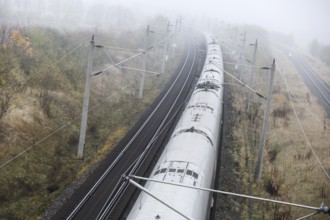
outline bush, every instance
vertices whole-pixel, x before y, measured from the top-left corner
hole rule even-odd
[[[276,183],[275,182],[272,178],[270,178],[266,180],[264,185],[266,192],[270,194],[272,196],[277,196],[279,192],[280,188],[278,184]]]

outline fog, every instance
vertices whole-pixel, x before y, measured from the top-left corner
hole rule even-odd
[[[141,0],[122,0],[117,2],[128,6],[131,5],[146,13],[150,13],[166,12],[173,14],[185,14],[191,16],[204,16],[221,20],[232,23],[249,24],[254,24],[259,25],[270,31],[277,31],[294,36],[297,41],[305,43],[317,38],[321,42],[330,44],[330,0],[169,0],[163,1]]]
[[[91,26],[110,25],[116,25],[122,28],[129,26],[136,26],[149,17],[161,14],[172,18],[172,20],[178,16],[182,16],[185,21],[195,21],[199,19],[211,19],[233,24],[241,24],[258,25],[270,31],[276,31],[293,36],[296,42],[306,44],[315,39],[322,43],[330,44],[330,30],[329,26],[330,16],[329,10],[330,6],[330,0],[221,0],[168,0],[164,1],[150,0],[69,0],[13,0],[9,1],[5,0],[0,0],[0,21],[20,21],[33,22],[37,21],[52,24],[61,21],[65,24],[76,25],[86,24]],[[57,16],[50,16],[56,14]]]

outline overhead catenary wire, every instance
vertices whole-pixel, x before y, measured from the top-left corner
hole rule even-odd
[[[257,66],[249,65],[240,64],[233,62],[222,62],[225,64],[230,64],[240,66],[249,67],[253,68],[257,68]]]
[[[132,52],[144,52],[144,50],[135,49],[131,49],[118,47],[105,46],[101,45],[95,45],[96,48],[102,48],[114,50],[118,50]]]
[[[325,128],[330,129],[329,125],[328,127],[325,123],[323,123],[319,117],[317,117],[316,113],[313,112],[309,109],[311,108],[306,108],[298,98],[293,92],[289,90],[288,92],[292,93],[291,94],[303,109],[307,111],[309,115],[319,122],[319,123],[325,127]]]
[[[176,183],[163,181],[139,176],[131,175],[127,177],[124,178],[129,179],[134,179],[141,180],[158,183],[165,184],[182,187],[210,192],[216,193],[233,196],[251,199],[266,202],[276,203],[279,204],[292,206],[294,207],[307,209],[314,210],[319,212],[323,212],[326,214],[330,214],[330,212],[329,208],[324,206],[323,204],[319,207],[311,206],[295,203],[288,202],[277,200],[270,199],[253,196],[243,194],[235,193],[219,190],[211,189],[203,187],[191,186],[183,184]]]
[[[174,207],[161,199],[160,199],[155,195],[145,188],[139,184],[134,181],[130,178],[125,177],[127,180],[128,181],[133,185],[140,189],[147,194],[152,197],[156,200],[158,201],[172,210],[180,215],[186,219],[190,220],[194,220],[193,219],[185,214],[178,210]]]
[[[159,45],[165,41],[173,36],[174,35],[170,35],[168,36],[162,40],[147,48],[147,49],[140,52],[122,61],[112,65],[109,67],[97,72],[93,74],[92,75],[92,76],[96,76],[98,75],[106,72],[113,68],[117,67],[122,64],[139,56],[146,53],[148,51]]]
[[[81,40],[80,40],[78,44],[72,49],[67,53],[61,57],[54,61],[49,64],[41,70],[36,72],[40,72],[39,73],[46,70],[51,67],[55,65],[59,62],[61,61],[73,53],[78,49],[83,46],[83,41],[87,40],[89,38],[85,37]],[[25,106],[30,104],[30,102],[26,102],[26,103],[9,108],[6,111],[3,115],[7,115],[7,114],[15,109]],[[32,74],[24,80],[26,81],[23,83],[27,83],[29,81],[33,74]],[[17,82],[20,84],[22,84],[22,82]],[[12,88],[15,85],[11,85]]]
[[[248,89],[252,91],[261,98],[265,99],[266,101],[267,97],[265,97],[257,91],[252,88],[236,77],[224,69],[224,68],[212,61],[209,62],[211,63],[218,67],[219,68],[232,78],[241,84],[242,87],[246,87]]]
[[[305,132],[299,119],[295,109],[294,108],[292,100],[292,96],[296,99],[303,108],[307,110],[310,115],[319,122],[325,127],[329,129],[329,127],[320,120],[315,114],[305,107],[302,104],[298,99],[296,95],[291,92],[288,87],[288,85],[286,81],[284,75],[283,77],[281,71],[279,71],[281,74],[282,79],[285,81],[286,88],[287,88],[290,99],[290,100],[294,114],[297,120],[304,137],[308,144],[313,154],[316,158],[322,170],[325,174],[328,179],[330,180],[329,175],[327,172],[318,156],[317,156],[315,151],[307,137]],[[323,207],[323,203],[320,208],[314,210],[316,211],[316,212],[303,217],[298,219],[304,219],[311,216],[315,215],[321,212],[325,213],[330,215],[329,208],[327,207]],[[268,56],[266,56],[265,48],[262,48],[262,52],[265,58],[269,60]]]
[[[146,70],[131,67],[127,67],[122,65],[117,65],[116,67],[119,69],[125,69],[132,70],[140,72],[144,72]],[[111,62],[113,65],[114,63],[114,62],[109,53],[105,48],[104,50],[107,56]],[[148,73],[150,73],[154,74],[159,75],[160,73],[153,71],[148,70]]]
[[[306,219],[306,218],[319,214],[319,212],[314,212],[316,213],[309,214],[303,217],[296,219],[299,220]]]
[[[286,77],[283,71],[279,70],[280,75],[285,84],[286,88],[287,89],[291,105],[295,117],[298,123],[300,129],[308,146],[312,152],[316,159],[316,160],[320,167],[323,172],[327,178],[329,180],[330,180],[330,176],[317,154],[310,141],[306,134],[306,133],[299,118],[295,108],[293,104],[292,97],[293,95],[297,101],[298,100],[296,96],[290,91],[286,78]],[[308,113],[314,118],[321,123],[324,127],[328,128],[328,126],[327,126],[322,122],[309,110],[308,109]],[[302,105],[301,103],[298,104]]]
[[[238,53],[237,50],[231,48],[223,44],[219,43],[220,46],[223,47],[227,48],[227,49],[232,51],[233,52]],[[238,54],[240,55],[238,56],[246,61],[251,62],[251,61],[241,54]]]
[[[312,145],[309,140],[303,127],[297,113],[293,104],[292,97],[293,95],[297,101],[298,100],[296,96],[290,91],[289,86],[287,82],[286,77],[283,71],[282,72],[282,68],[279,68],[278,72],[279,72],[281,77],[285,84],[286,89],[288,93],[292,109],[296,119],[297,119],[298,124],[301,131],[303,135],[308,146],[312,152],[316,159],[321,169],[324,173],[328,180],[330,180],[330,176],[322,163],[320,159],[317,155]],[[308,109],[308,113],[314,118],[318,121],[325,127],[329,129],[329,127],[327,126],[320,120],[309,110]],[[268,57],[266,54],[265,48],[264,47],[260,47],[263,49],[261,50],[265,58],[268,59]],[[298,104],[302,105],[301,103]]]
[[[158,132],[156,132],[156,135],[151,139],[149,143],[144,150],[134,161],[126,170],[124,173],[125,175],[129,175],[133,173],[134,169],[139,165],[139,161],[144,157],[158,138],[160,134],[162,134],[166,127],[168,127],[172,122],[177,115],[180,110],[185,103],[183,101],[169,120],[165,120],[167,121],[165,125],[160,127],[162,127],[162,129]],[[111,196],[110,195],[109,200],[110,202],[105,203],[108,204],[108,207],[112,205],[114,201],[112,200],[110,201]],[[120,193],[120,192],[122,188],[121,188],[115,193]],[[117,184],[118,186],[121,181],[120,179],[119,182]]]
[[[305,131],[297,114],[295,107],[294,107],[291,95],[287,81],[285,76],[283,72],[281,71],[279,71],[280,74],[284,82],[289,95],[289,97],[292,109],[301,131],[309,147],[316,159],[318,164],[320,165],[320,167],[324,173],[328,180],[330,180],[330,176],[322,163],[320,159],[317,155],[314,148],[313,147],[308,138]]]
[[[63,129],[78,119],[81,118],[81,115],[78,116],[72,120],[69,121],[59,127],[52,132],[47,135],[35,143],[24,150],[7,161],[0,165],[0,169],[4,167],[15,160],[20,157],[24,154],[30,150],[34,147],[38,145],[52,136],[56,134]],[[100,102],[91,107],[88,111],[89,112],[91,111],[102,104],[106,101],[119,93],[119,92],[124,90],[130,87],[134,83],[131,83],[120,89],[120,91],[115,92],[117,93],[112,94],[104,99]]]
[[[79,41],[79,42],[76,46],[67,53],[61,57],[45,66],[46,67],[42,68],[43,69],[35,72],[40,73],[55,65],[59,62],[66,58],[66,57],[70,55],[78,49],[83,46],[84,46],[83,43],[85,41],[89,38],[86,37]],[[22,84],[27,83],[30,79],[31,77],[32,79],[33,74],[31,74],[23,81],[25,82],[19,82],[16,84]],[[15,85],[11,85],[12,87]]]
[[[69,121],[41,139],[21,152],[10,159],[4,163],[0,165],[0,169],[18,158],[30,150],[37,145],[41,143],[50,137],[54,135],[64,128],[71,124],[73,122],[81,117],[80,115],[72,120]],[[105,72],[111,69],[112,68],[117,67],[122,64],[138,56],[145,53],[149,50],[162,43],[173,36],[174,35],[169,35],[164,39],[151,46],[144,51],[141,52],[133,56],[113,65],[92,75],[93,76],[95,76]],[[45,67],[44,70],[48,69],[49,67],[53,66],[59,62],[64,59],[75,51],[82,46],[84,44],[80,42],[80,43],[66,54],[60,58]],[[114,94],[108,97],[103,101],[95,105],[88,110],[88,112],[92,111],[94,109],[98,106],[100,105],[106,100],[113,96],[117,94],[117,93]],[[124,89],[128,87],[134,83],[130,83],[129,85],[124,88]],[[83,39],[86,40],[87,38]]]
[[[160,105],[170,91],[174,84],[172,84],[171,87],[162,98],[158,104],[151,113],[147,119],[143,124],[144,125],[140,126],[138,130],[131,140],[128,142],[124,148],[111,164],[108,167],[101,177],[93,186],[87,193],[85,196],[79,203],[76,207],[71,213],[69,217],[66,219],[69,219],[80,209],[87,199],[94,191],[103,180],[105,177],[115,165],[120,158],[122,158],[122,157],[131,145],[137,136],[142,130],[146,125],[151,118],[152,115],[155,114],[156,110],[160,107]],[[185,61],[185,63],[186,63],[188,59],[188,55]],[[138,161],[141,157],[141,155],[140,155],[137,160]],[[132,166],[136,164],[134,163],[130,165]]]
[[[320,159],[316,153],[315,150],[309,140],[303,127],[296,111],[293,104],[292,97],[293,95],[295,98],[299,103],[302,106],[298,99],[290,90],[287,82],[286,77],[283,71],[279,70],[280,75],[285,84],[286,88],[288,92],[291,105],[293,112],[298,123],[300,129],[309,147],[316,159],[321,169],[324,173],[328,180],[330,180],[330,176],[329,174],[322,163]],[[323,126],[329,129],[330,128],[326,125],[319,119],[308,109],[307,108],[308,113],[315,119],[320,122]],[[267,57],[266,54],[265,50],[263,47],[263,52],[265,57]],[[302,108],[306,109],[305,107]]]
[[[316,114],[309,109],[311,108],[306,108],[294,93],[289,89],[288,92],[291,93],[291,94],[300,105],[303,108],[308,112],[308,114],[316,120],[325,127],[325,128],[330,129],[330,127],[328,126],[320,120],[320,118],[316,116]],[[263,54],[264,58],[267,58],[265,59],[270,60],[269,55],[268,57],[266,51],[265,47],[261,46],[260,46],[262,54]],[[280,67],[279,63],[276,65],[280,68],[279,69],[283,71],[283,68]],[[282,78],[282,75],[281,76]]]
[[[152,182],[163,184],[188,188],[196,190],[200,190],[210,192],[233,196],[244,198],[251,199],[259,201],[274,203],[291,206],[294,207],[307,209],[314,210],[320,212],[324,212],[325,214],[329,214],[329,209],[328,207],[324,207],[323,204],[319,207],[311,206],[295,203],[288,202],[277,200],[264,198],[253,196],[225,191],[206,188],[204,187],[191,186],[183,184],[170,182],[163,181],[150,178],[143,177],[139,176],[131,175],[127,177],[124,178],[127,180],[134,179]]]
[[[115,63],[111,56],[110,57],[110,53],[105,49],[107,48],[104,48],[104,51],[111,62],[111,64],[114,64]]]

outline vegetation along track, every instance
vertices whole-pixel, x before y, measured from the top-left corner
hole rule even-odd
[[[189,44],[187,48],[187,55],[180,71],[175,74],[156,100],[144,113],[139,120],[111,153],[105,159],[96,170],[65,204],[53,217],[53,219],[84,219],[107,218],[109,212],[112,219],[119,215],[124,208],[125,203],[123,200],[130,200],[130,193],[121,193],[125,196],[119,196],[115,202],[112,198],[118,191],[117,187],[124,189],[128,188],[121,185],[121,176],[131,168],[132,164],[140,158],[141,163],[134,167],[141,169],[136,169],[135,173],[143,174],[148,167],[154,155],[150,154],[140,157],[148,145],[158,148],[160,145],[160,137],[165,137],[166,132],[169,128],[168,124],[170,119],[173,119],[173,114],[179,110],[187,94],[194,75],[196,53],[196,49],[191,40],[189,40]],[[154,154],[158,151],[153,148],[152,153]],[[115,212],[110,212],[114,207],[116,206]],[[132,192],[129,186],[127,191]],[[158,137],[157,141],[154,140]]]
[[[291,60],[294,64],[299,72],[302,76],[307,85],[311,90],[314,95],[316,95],[328,114],[328,117],[330,117],[330,88],[328,84],[322,79],[318,76],[318,75],[307,62],[302,59],[302,58],[295,54],[290,56]]]

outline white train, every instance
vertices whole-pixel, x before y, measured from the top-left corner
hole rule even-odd
[[[223,85],[224,81],[223,68],[223,62],[221,49],[212,36],[206,34],[207,44],[207,55],[203,70],[189,102],[170,139],[149,178],[162,181],[200,187],[212,188],[214,181],[218,151],[220,127],[223,110],[222,108],[223,98]],[[165,184],[152,182],[147,182],[145,186],[149,191],[165,202],[191,218],[197,220],[208,219],[212,198],[209,192]],[[127,219],[142,220],[160,219],[173,220],[185,219],[185,218],[148,195],[143,192],[141,192]]]

